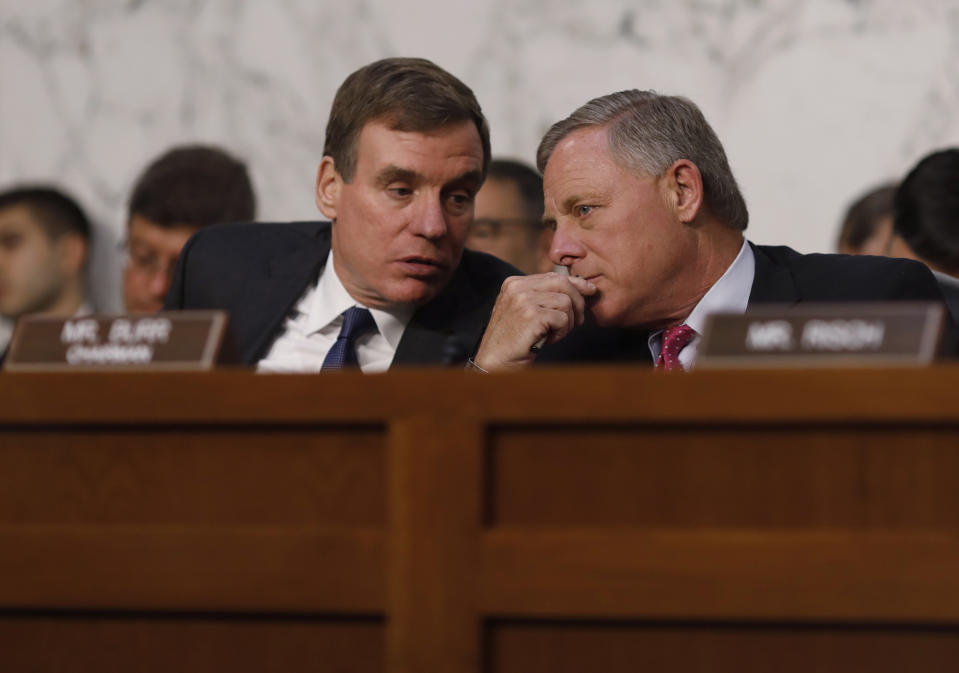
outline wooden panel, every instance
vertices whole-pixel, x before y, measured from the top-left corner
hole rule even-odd
[[[206,673],[213,671],[280,673],[335,671],[346,673],[380,672],[384,670],[384,628],[379,621],[270,618],[233,618],[193,616],[157,617],[138,615],[89,616],[49,615],[8,615],[0,616],[0,665],[6,673],[128,673]]]
[[[487,515],[490,525],[605,526],[826,526],[959,528],[959,429],[955,426],[750,426],[559,426],[494,427],[488,438],[492,474]]]
[[[890,620],[959,623],[959,534],[924,532],[862,532],[837,529],[799,532],[791,530],[639,530],[619,529],[551,532],[523,529],[491,532],[484,537],[481,582],[482,610],[489,615],[643,618],[818,620]]]
[[[749,423],[798,421],[955,423],[959,414],[959,364],[948,364],[929,369],[877,370],[699,371],[684,376],[660,376],[644,368],[621,366],[601,368],[556,368],[486,376],[465,376],[462,371],[404,370],[373,377],[354,373],[330,374],[321,381],[314,375],[255,376],[249,373],[228,371],[194,374],[3,374],[0,378],[0,424],[106,424],[183,423],[255,425],[382,422],[384,418],[423,414],[425,409],[441,418],[471,408],[479,418],[497,422],[678,422]],[[429,400],[410,391],[430,391]]]
[[[243,524],[248,525],[322,523],[344,525],[384,525],[386,515],[384,426],[245,429],[237,427],[146,427],[135,428],[77,428],[0,430],[0,474],[7,475],[0,483],[0,522],[114,524],[154,523]]]
[[[83,640],[131,658],[153,657],[167,670],[267,670],[277,648],[291,654],[282,669],[345,670],[336,657],[351,648],[358,666],[375,662],[390,671],[482,671],[484,619],[549,619],[531,628],[512,621],[489,633],[494,664],[508,670],[615,670],[617,647],[632,666],[648,651],[652,669],[677,670],[668,654],[690,670],[700,662],[756,660],[755,669],[774,670],[794,646],[802,670],[826,670],[874,651],[906,670],[935,670],[942,656],[954,656],[951,631],[959,622],[959,441],[959,366],[925,370],[700,372],[665,377],[630,368],[536,371],[500,376],[469,376],[453,371],[398,371],[384,375],[258,377],[243,373],[0,376],[0,603],[22,642],[61,653]],[[172,619],[126,613],[110,616],[34,615],[30,611],[103,610],[176,612]],[[569,620],[641,620],[608,637],[584,621],[556,629]],[[175,653],[226,651],[234,641],[242,657],[176,660]],[[347,629],[341,636],[289,636],[286,625],[324,631],[335,622]],[[208,615],[241,612],[258,625],[245,640],[235,627],[246,622]],[[366,617],[382,617],[372,637],[346,634]],[[196,637],[213,621],[218,636]],[[855,625],[893,622],[887,631]],[[798,622],[827,623],[818,632]],[[169,652],[151,655],[155,641]]]
[[[406,418],[394,425],[391,452],[391,548],[388,654],[388,670],[409,673],[480,673],[480,623],[476,579],[478,571],[482,473],[480,427],[472,420],[458,416]]]
[[[655,624],[523,623],[495,623],[489,630],[488,672],[493,673],[556,673],[662,671],[673,673],[810,673],[900,673],[906,670],[926,673],[953,673],[959,660],[959,630],[922,627],[832,626],[735,624],[659,625]]]
[[[269,610],[291,612],[383,613],[386,601],[386,562],[384,534],[380,531],[349,528],[254,528],[143,526],[0,526],[0,608],[60,608],[146,610]]]

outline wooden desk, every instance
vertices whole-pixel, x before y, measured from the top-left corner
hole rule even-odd
[[[492,377],[452,371],[398,371],[386,375],[258,376],[240,372],[201,374],[0,375],[0,668],[4,671],[550,671],[954,671],[959,663],[959,367],[927,370],[703,372],[676,376],[629,369],[555,369]]]

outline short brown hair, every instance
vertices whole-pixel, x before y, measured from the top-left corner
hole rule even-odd
[[[473,121],[479,133],[483,148],[483,172],[485,176],[491,153],[488,124],[472,91],[462,81],[428,60],[419,58],[387,58],[369,64],[349,75],[339,88],[335,96],[326,130],[324,154],[332,157],[336,169],[346,182],[351,182],[355,170],[357,141],[363,126],[374,120],[384,121],[394,130],[423,133],[436,130],[457,122]]]
[[[219,147],[203,145],[186,145],[172,148],[151,162],[137,180],[129,202],[129,218],[138,215],[161,227],[187,226],[199,228],[214,224],[252,221],[255,217],[255,195],[246,165]]]
[[[17,206],[23,206],[29,209],[34,217],[50,240],[55,240],[66,234],[78,235],[89,243],[92,229],[90,221],[79,203],[64,191],[51,185],[39,184],[35,185],[21,185],[0,193],[0,210]]]

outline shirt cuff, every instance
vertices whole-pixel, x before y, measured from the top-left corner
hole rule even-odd
[[[489,372],[478,365],[474,362],[472,358],[469,358],[466,363],[464,369],[466,371],[470,371],[478,373],[488,374]]]

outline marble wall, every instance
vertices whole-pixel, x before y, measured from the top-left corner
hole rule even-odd
[[[832,250],[838,217],[850,198],[876,182],[897,177],[929,149],[959,142],[959,0],[577,0],[351,0],[0,0],[0,185],[27,180],[56,180],[80,196],[100,224],[91,275],[101,308],[119,308],[117,243],[122,234],[124,202],[132,181],[143,164],[174,142],[194,141],[221,143],[249,161],[259,196],[261,219],[314,219],[312,188],[326,117],[335,88],[348,73],[371,60],[390,55],[416,55],[433,59],[472,85],[492,124],[494,153],[531,160],[543,130],[590,97],[633,86],[686,95],[699,103],[723,140],[752,212],[751,239],[763,243],[786,243],[806,252]]]

